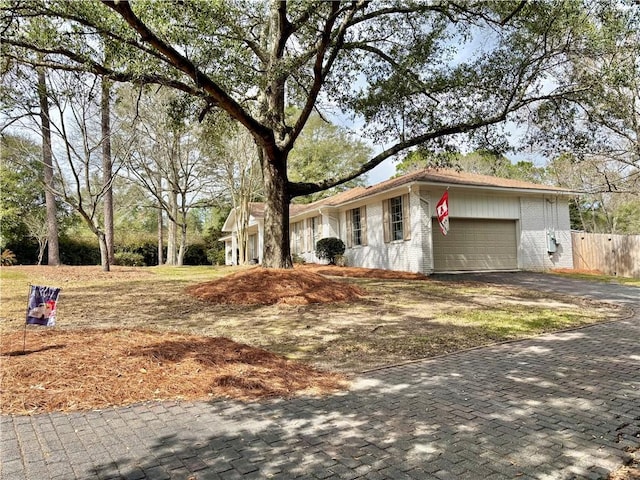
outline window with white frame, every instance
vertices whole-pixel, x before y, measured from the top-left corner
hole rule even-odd
[[[384,240],[386,243],[395,241],[410,240],[409,202],[409,195],[403,195],[388,199],[383,202],[383,216]]]
[[[356,208],[346,211],[347,233],[347,247],[359,246],[363,246],[367,244],[366,225],[366,206]]]
[[[311,240],[310,251],[315,251],[315,247],[317,243],[322,237],[322,216],[317,216],[310,219],[310,228]]]
[[[253,234],[248,236],[248,255],[247,259],[250,261],[259,258],[258,253],[258,238],[257,234]]]
[[[391,239],[392,241],[399,240],[403,240],[403,220],[402,197],[395,197],[390,200],[390,225]]]
[[[302,252],[303,244],[303,222],[296,222],[291,224],[290,229],[290,236],[291,254],[298,254]]]

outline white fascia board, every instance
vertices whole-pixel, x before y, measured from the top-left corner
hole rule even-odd
[[[331,213],[339,210],[339,208],[335,206],[319,206],[319,207],[311,209],[295,215],[290,215],[290,221],[299,221],[303,220],[307,218],[312,218],[321,215]]]
[[[235,223],[235,209],[231,209],[231,210],[225,221],[221,230],[223,232],[232,232],[234,231]]]
[[[572,196],[578,193],[565,190],[535,189],[492,186],[471,185],[453,184],[448,185],[443,183],[420,182],[420,184],[430,187],[438,187],[442,189],[446,188],[458,190],[470,190],[478,192],[497,193],[503,194],[508,196],[516,194],[520,196],[526,195],[531,196],[539,196],[543,195],[558,196]]]
[[[565,190],[531,189],[494,186],[474,185],[438,182],[414,181],[385,190],[344,202],[337,207],[342,209],[370,203],[374,199],[379,198],[383,199],[411,192],[416,188],[426,187],[439,189],[462,190],[500,194],[511,196],[516,194],[519,196],[527,195],[532,196],[562,196],[569,197],[579,195],[580,192]]]

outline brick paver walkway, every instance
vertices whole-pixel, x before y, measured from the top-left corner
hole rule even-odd
[[[371,372],[359,377],[350,391],[326,398],[302,398],[246,404],[230,401],[189,403],[155,402],[95,412],[1,417],[1,478],[5,480],[70,479],[246,479],[250,478],[483,479],[599,479],[624,462],[626,449],[637,447],[640,441],[640,315],[628,319],[514,343],[503,344]],[[639,289],[605,286],[597,295],[640,306]],[[547,277],[518,274],[509,279],[521,282],[545,280]]]

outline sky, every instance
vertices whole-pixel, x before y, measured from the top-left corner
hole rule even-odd
[[[454,37],[455,41],[452,57],[448,59],[448,65],[455,66],[466,62],[475,56],[492,50],[497,44],[496,33],[489,29],[478,27],[471,30],[472,34],[468,38]],[[356,118],[340,113],[338,106],[329,104],[334,112],[327,115],[331,122],[347,129],[356,137],[368,144],[373,149],[373,155],[380,153],[385,148],[392,145],[375,145],[360,133],[364,126],[365,122],[363,118]],[[395,164],[411,150],[406,150],[394,157],[387,159],[368,173],[366,184],[373,185],[389,179],[396,174]],[[521,161],[531,161],[537,166],[545,166],[548,160],[536,152],[509,152],[504,155],[514,163]],[[508,134],[512,145],[518,145],[525,134],[525,127],[520,126],[513,122],[507,122],[503,128]],[[356,82],[356,87],[366,88],[366,79],[363,77]],[[457,146],[462,153],[468,153],[473,149],[467,148],[462,143]],[[555,85],[549,81],[544,81],[545,89],[550,91]]]
[[[410,150],[407,150],[396,157],[392,157],[385,160],[367,174],[366,185],[373,185],[387,180],[396,174],[396,163]],[[547,159],[535,151],[529,152],[508,152],[504,155],[513,163],[520,161],[531,161],[537,166],[546,166]],[[514,145],[526,134],[524,127],[519,126],[512,122],[505,124],[505,128],[509,133]],[[364,122],[359,122],[348,121],[343,117],[338,116],[332,119],[335,123],[351,130],[356,134],[362,126]],[[370,145],[374,155],[382,151],[383,147],[374,145],[365,138],[360,138]],[[463,154],[468,152],[463,150]]]

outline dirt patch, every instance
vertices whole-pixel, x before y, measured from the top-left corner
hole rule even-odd
[[[188,400],[226,397],[247,400],[269,397],[287,397],[299,394],[324,394],[347,387],[345,379],[338,374],[323,372],[306,365],[285,359],[265,350],[238,343],[226,338],[202,337],[175,333],[117,329],[72,331],[34,329],[26,331],[26,347],[23,352],[23,331],[3,336],[0,351],[2,367],[0,379],[1,390],[0,409],[3,414],[29,414],[53,411],[87,410],[151,400],[170,399]]]
[[[187,288],[188,293],[201,300],[217,304],[254,305],[272,305],[276,304],[297,305],[306,305],[314,303],[323,303],[346,302],[359,299],[365,295],[365,291],[357,286],[331,280],[307,268],[298,268],[290,270],[276,269],[267,269],[259,267],[253,269],[242,271],[217,280],[196,285]],[[349,276],[345,271],[344,276]]]

